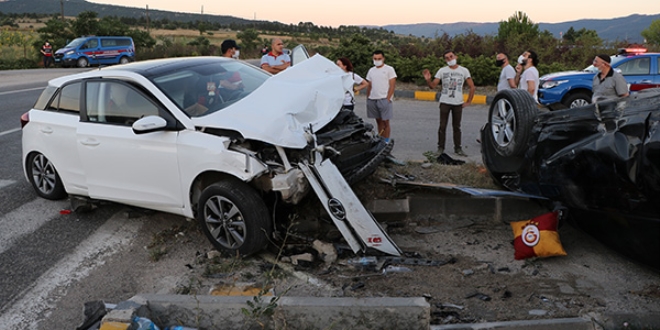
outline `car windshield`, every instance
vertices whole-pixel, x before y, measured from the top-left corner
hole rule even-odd
[[[228,60],[210,64],[205,64],[186,68],[172,72],[168,72],[151,78],[156,86],[183,111],[191,117],[200,117],[225,108],[250,94],[272,76],[255,67],[236,60]]]
[[[79,46],[85,42],[86,38],[76,38],[64,47],[65,48],[75,48]]]

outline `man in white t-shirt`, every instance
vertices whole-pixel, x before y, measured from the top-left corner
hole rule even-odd
[[[395,85],[397,76],[395,70],[391,66],[384,64],[385,58],[383,51],[375,50],[372,56],[374,67],[370,68],[365,78],[369,83],[367,90],[367,114],[368,118],[374,118],[377,123],[379,135],[383,137],[385,141],[389,143],[391,130],[389,121],[393,116],[393,112],[392,99],[394,95]]]
[[[538,55],[534,51],[528,50],[518,57],[518,64],[516,67],[516,81],[519,89],[527,90],[538,104],[539,75],[539,73],[536,67],[538,64]]]
[[[498,53],[496,56],[496,65],[502,68],[499,78],[497,86],[497,92],[506,89],[513,89],[517,87],[515,80],[516,73],[515,69],[511,66],[509,62],[508,55],[504,53]]]
[[[457,64],[457,57],[453,51],[446,51],[444,56],[447,66],[440,68],[435,75],[432,81],[429,69],[424,69],[422,73],[429,87],[433,90],[438,84],[442,85],[439,108],[440,108],[440,125],[438,131],[438,154],[443,154],[445,145],[446,133],[446,129],[450,112],[452,116],[452,126],[453,132],[454,150],[456,154],[463,157],[467,156],[462,149],[461,130],[462,111],[464,107],[470,106],[476,89],[468,69]],[[463,86],[466,82],[469,88],[469,93],[466,101],[464,103],[463,94]]]

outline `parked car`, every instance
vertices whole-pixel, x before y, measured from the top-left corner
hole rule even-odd
[[[572,222],[607,245],[634,259],[660,269],[660,166],[660,89],[646,89],[628,97],[589,105],[584,107],[554,111],[539,111],[533,99],[524,90],[499,91],[490,107],[488,122],[481,131],[482,153],[484,164],[496,182],[507,189],[534,195],[553,204],[559,203],[567,208]]]
[[[573,108],[588,105],[592,100],[592,86],[593,78],[598,71],[594,66],[590,66],[581,71],[573,71],[553,73],[540,77],[539,102],[553,109],[564,108]],[[635,92],[649,88],[660,87],[660,53],[648,53],[642,48],[626,48],[620,50],[619,54],[611,56],[611,66],[622,74],[628,83],[630,92]]]
[[[24,173],[38,195],[48,199],[61,199],[68,195],[115,202],[177,214],[198,220],[205,233],[217,249],[247,255],[262,250],[283,220],[273,217],[275,205],[299,203],[312,189],[355,252],[371,248],[395,255],[401,253],[354,195],[349,184],[369,176],[393,148],[374,132],[373,126],[364,122],[351,111],[341,109],[344,93],[352,90],[352,80],[332,62],[318,54],[275,76],[242,61],[218,57],[173,58],[138,62],[116,67],[109,67],[51,80],[32,109],[22,116],[23,131],[22,142]]]
[[[86,67],[90,65],[101,65],[124,64],[131,62],[135,60],[135,46],[132,38],[124,36],[87,36],[75,39],[62,48],[57,50],[54,55],[54,62],[65,67],[77,66],[78,67]]]

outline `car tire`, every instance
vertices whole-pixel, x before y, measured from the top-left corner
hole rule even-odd
[[[122,64],[128,64],[130,62],[128,58],[129,57],[124,56],[120,58],[119,63]]]
[[[562,103],[568,108],[574,108],[586,106],[590,104],[591,102],[591,97],[587,94],[582,92],[578,92],[568,96],[564,102]]]
[[[26,166],[28,178],[35,191],[40,197],[51,200],[57,200],[65,198],[67,195],[60,177],[52,162],[41,153],[33,153],[28,158]]]
[[[88,59],[84,57],[80,57],[76,62],[77,66],[83,68],[88,66],[89,64]]]
[[[492,147],[499,155],[507,157],[521,155],[527,148],[527,142],[529,138],[534,121],[538,113],[538,108],[535,100],[531,97],[527,91],[520,89],[510,89],[498,92],[490,106],[488,120],[487,133],[491,134],[490,145],[485,147]]]
[[[207,237],[218,250],[233,255],[247,256],[260,251],[266,247],[273,232],[269,212],[262,198],[256,191],[246,184],[235,179],[231,179],[218,182],[205,188],[200,196],[198,206],[197,218],[202,230]]]

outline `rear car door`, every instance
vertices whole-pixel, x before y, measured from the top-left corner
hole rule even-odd
[[[144,116],[157,115],[165,118],[168,122],[176,122],[171,115],[145,91],[131,84],[118,80],[105,79],[87,81],[85,87],[85,112],[77,131],[78,149],[85,171],[90,197],[156,209],[181,208],[183,204],[177,156],[177,132],[173,130],[158,131],[144,134],[135,134],[132,129],[132,123]]]

